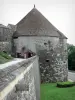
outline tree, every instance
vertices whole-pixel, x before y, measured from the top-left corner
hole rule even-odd
[[[68,44],[68,66],[69,70],[75,70],[75,46],[70,44]]]

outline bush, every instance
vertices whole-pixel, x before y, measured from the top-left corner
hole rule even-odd
[[[11,59],[13,58],[6,53],[2,52],[0,52],[0,55],[5,58],[7,59]]]
[[[68,82],[59,82],[57,83],[57,87],[63,88],[75,86],[75,82],[71,82],[67,81]]]

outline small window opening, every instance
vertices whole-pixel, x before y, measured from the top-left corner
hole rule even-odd
[[[49,59],[46,59],[46,62],[49,62]]]

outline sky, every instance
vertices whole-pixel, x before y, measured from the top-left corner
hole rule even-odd
[[[0,0],[0,24],[8,25],[8,23],[16,25],[14,24],[16,24],[32,9],[33,9],[35,3],[36,8],[48,19],[51,23],[65,35],[66,35],[68,39],[68,43],[75,45],[75,0]]]

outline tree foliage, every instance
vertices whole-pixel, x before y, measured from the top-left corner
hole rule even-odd
[[[68,44],[68,66],[69,70],[75,70],[75,46],[70,44]]]

